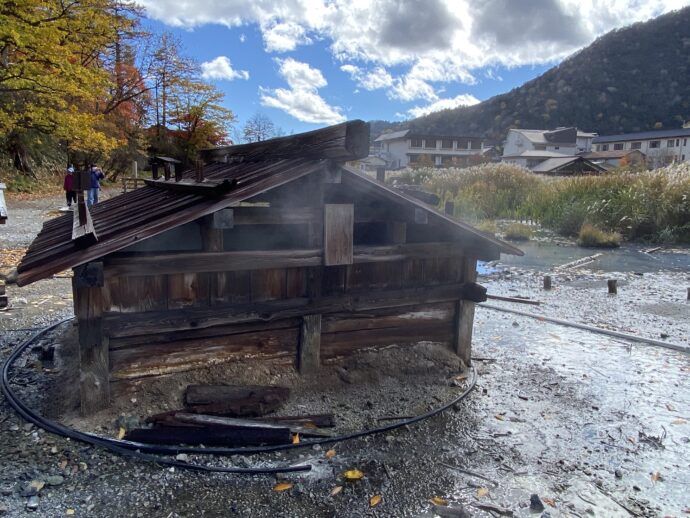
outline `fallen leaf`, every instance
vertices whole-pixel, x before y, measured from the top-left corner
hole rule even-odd
[[[336,455],[336,451],[333,449],[329,449],[325,454],[326,458],[330,459],[334,457]]]
[[[375,495],[371,497],[369,502],[371,507],[375,507],[376,506],[381,502],[382,498],[380,495]]]
[[[124,427],[120,427],[118,433],[117,437],[119,440],[123,439],[126,433],[126,431]]]
[[[477,493],[476,493],[478,498],[481,498],[487,495],[488,495],[489,491],[488,488],[484,487],[481,487],[477,489]]]
[[[331,496],[335,496],[342,492],[343,486],[336,486],[331,490],[330,495]]]
[[[31,480],[33,481],[29,485],[37,491],[41,491],[44,486],[45,486],[45,482],[40,480]]]
[[[548,505],[555,508],[556,506],[555,499],[543,497],[541,497],[541,500]]]
[[[69,462],[65,459],[63,459],[59,464],[59,466],[60,470],[64,470],[68,463]]]
[[[495,417],[497,420],[504,421],[505,419],[503,415],[499,414],[495,415]]]
[[[664,480],[662,475],[658,472],[654,472],[651,476],[651,479],[653,482],[662,481]]]
[[[634,445],[636,444],[635,440],[631,437],[628,437],[627,439],[630,443]]]
[[[687,422],[687,421],[679,418],[680,419],[676,419],[670,423],[673,425],[684,424],[688,423]]]
[[[346,480],[353,481],[359,480],[363,478],[364,477],[364,473],[359,470],[355,469],[351,470],[348,470],[343,473],[343,475]]]
[[[75,510],[70,508],[66,510],[65,514],[71,516],[75,514]]]
[[[294,433],[292,439],[292,444],[299,444],[300,442],[300,440],[299,433]]]
[[[448,502],[447,500],[443,498],[438,496],[433,496],[430,500],[433,504],[441,506],[448,506]]]
[[[274,486],[273,490],[277,492],[282,492],[290,489],[293,487],[293,483],[283,482],[279,483]]]

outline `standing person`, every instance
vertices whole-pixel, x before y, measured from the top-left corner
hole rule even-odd
[[[100,188],[100,180],[104,178],[104,174],[100,168],[93,164],[91,164],[89,169],[90,173],[90,177],[91,183],[88,192],[87,205],[90,207],[97,203],[98,203],[98,192]]]
[[[76,202],[76,193],[73,189],[74,173],[74,167],[70,164],[66,171],[63,184],[63,188],[65,192],[67,207],[69,209],[71,209],[72,202]]]

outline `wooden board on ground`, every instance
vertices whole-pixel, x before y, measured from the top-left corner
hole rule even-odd
[[[196,385],[189,385],[185,393],[185,405],[192,412],[205,414],[235,416],[260,416],[276,410],[288,399],[290,391],[287,387],[263,386]]]

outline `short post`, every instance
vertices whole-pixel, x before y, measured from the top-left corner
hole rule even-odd
[[[155,181],[156,180],[159,178],[159,173],[158,164],[154,164],[156,163],[152,164],[152,177]]]
[[[136,160],[133,160],[131,166],[132,175],[134,178],[138,178],[138,164]]]
[[[386,172],[385,167],[377,167],[376,170],[376,179],[384,184],[385,180]]]
[[[546,290],[550,290],[552,287],[552,281],[551,276],[547,275],[545,275],[543,279],[543,289]]]
[[[454,215],[454,202],[452,201],[446,201],[445,204],[444,208],[445,214],[452,216]]]
[[[608,293],[611,294],[617,294],[617,280],[615,279],[610,279],[607,281],[608,289]]]
[[[304,315],[300,331],[300,338],[298,358],[298,367],[300,374],[306,374],[318,371],[320,364],[321,314]]]
[[[196,169],[195,167],[196,175],[196,182],[203,182],[204,180],[204,164],[202,160],[197,160],[195,163]]]

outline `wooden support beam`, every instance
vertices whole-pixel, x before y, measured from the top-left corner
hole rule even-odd
[[[354,206],[351,204],[326,204],[324,207],[324,265],[330,266],[353,264],[354,211]]]
[[[93,221],[88,207],[84,200],[83,191],[77,191],[77,206],[73,213],[73,222],[71,239],[79,246],[87,246],[99,241],[94,228]]]
[[[262,161],[268,159],[331,159],[341,161],[354,160],[366,157],[369,152],[369,124],[358,119],[340,124],[304,133],[271,139],[247,144],[202,150],[200,155],[206,162],[217,161]]]
[[[234,228],[234,209],[231,208],[221,209],[205,217],[206,225],[213,229],[219,230],[226,229],[230,229]],[[221,251],[223,249],[215,250],[213,251]]]
[[[298,358],[297,363],[300,374],[307,374],[317,372],[320,366],[321,325],[321,314],[304,315],[300,331],[300,338]]]
[[[193,180],[177,180],[173,182],[169,181],[169,175],[164,180],[146,179],[144,180],[147,185],[157,188],[173,191],[212,197],[220,196],[232,190],[237,184],[236,180],[211,181],[207,180],[203,182],[197,182]]]
[[[474,318],[475,306],[475,302],[470,300],[460,300],[456,302],[454,324],[453,328],[454,334],[453,347],[454,351],[462,360],[467,367],[471,364],[471,346]],[[476,266],[476,259],[468,257],[463,259],[462,272],[463,282],[467,284],[476,282],[477,275]]]
[[[74,283],[76,288],[98,288],[104,286],[104,281],[103,262],[100,261],[96,262],[91,262],[78,266],[74,268]]]
[[[388,221],[387,224],[387,242],[394,244],[402,244],[406,243],[407,237],[407,225],[405,222],[393,221]]]
[[[76,270],[72,281],[73,290],[75,315],[78,323],[81,414],[88,415],[103,409],[109,405],[110,390],[109,379],[109,366],[108,339],[103,330],[103,289],[99,287],[79,287],[82,277]]]

